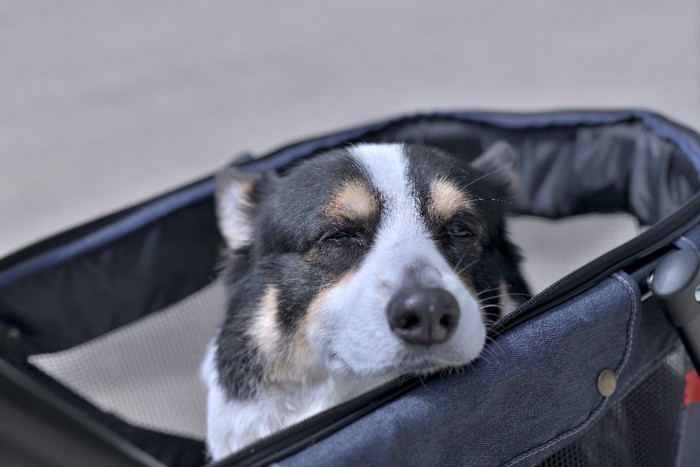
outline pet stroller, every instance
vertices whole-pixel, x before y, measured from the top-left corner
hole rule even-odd
[[[415,142],[439,147],[468,160],[497,140],[507,140],[519,154],[519,182],[509,229],[525,255],[525,274],[537,295],[493,326],[484,357],[463,370],[430,378],[407,377],[392,382],[254,444],[215,465],[450,465],[629,466],[700,465],[700,381],[691,363],[700,342],[700,272],[700,135],[659,116],[639,110],[524,114],[453,112],[422,114],[391,119],[295,143],[258,158],[244,157],[234,162],[250,171],[276,170],[326,149],[355,142]],[[206,345],[223,313],[224,295],[214,273],[221,241],[215,225],[212,178],[206,178],[141,204],[104,217],[28,247],[0,261],[0,465],[196,466],[207,462],[204,447],[204,390],[198,380],[198,367]]]

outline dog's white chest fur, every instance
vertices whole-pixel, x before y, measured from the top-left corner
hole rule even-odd
[[[248,400],[228,400],[218,382],[218,375],[214,360],[215,346],[210,344],[202,368],[202,377],[209,390],[207,404],[208,423],[207,444],[209,452],[214,459],[218,459],[238,450],[251,443],[312,416],[320,412],[365,392],[388,380],[385,378],[360,381],[356,379],[347,381],[328,376],[318,381],[305,381],[300,384],[267,387],[263,396]]]

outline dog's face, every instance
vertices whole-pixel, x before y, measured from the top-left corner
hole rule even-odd
[[[249,395],[261,381],[282,383],[309,380],[329,374],[340,377],[387,378],[410,372],[427,372],[468,363],[479,355],[485,343],[485,323],[499,314],[499,294],[508,289],[517,273],[517,255],[504,234],[504,180],[509,169],[493,167],[512,157],[512,150],[505,144],[497,144],[471,166],[434,148],[395,144],[389,145],[363,145],[335,150],[300,163],[282,175],[247,176],[230,169],[218,178],[217,204],[220,226],[229,248],[225,277],[230,295],[228,315],[217,340],[219,373],[233,398]]]

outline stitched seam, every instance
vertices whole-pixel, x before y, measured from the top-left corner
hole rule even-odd
[[[623,401],[626,396],[641,382],[636,379],[642,374],[647,374],[649,370],[655,367],[670,354],[679,349],[677,348],[681,345],[675,342],[667,346],[660,352],[662,356],[648,362],[634,373],[623,387],[619,390],[618,397],[610,407],[611,409]],[[551,441],[550,446],[546,446],[539,450],[528,455],[528,457],[548,448],[552,445],[564,440],[570,436],[575,434],[586,428],[590,422],[597,418],[598,413],[606,407],[609,399],[607,397],[602,404],[591,414],[584,424],[574,429],[575,431],[565,436]],[[520,462],[526,458],[513,461],[514,462]]]
[[[506,465],[509,467],[517,464],[532,456],[537,454],[554,446],[583,430],[593,421],[597,418],[598,414],[606,407],[608,401],[607,397],[592,413],[587,420],[580,425],[552,440],[543,446],[523,455]]]
[[[624,285],[629,295],[632,306],[632,312],[630,322],[628,326],[627,344],[623,358],[623,360],[616,371],[616,375],[619,377],[627,363],[628,362],[634,340],[634,335],[637,313],[637,297],[629,283],[617,273],[615,273],[611,276],[613,277]]]
[[[683,345],[674,340],[672,343],[668,345],[659,353],[661,356],[649,361],[633,374],[624,386],[620,390],[617,398],[610,408],[611,409],[623,402],[628,395],[639,386],[650,373],[650,369],[655,370],[661,362],[667,358],[673,353],[683,349]],[[687,408],[684,408],[680,416],[680,421],[676,429],[677,433],[677,443],[676,448],[677,456],[674,465],[682,465],[683,451],[681,447],[685,437],[685,428],[687,424],[688,412]],[[638,380],[639,375],[644,373],[644,376]]]
[[[637,388],[640,383],[642,383],[645,378],[649,376],[650,370],[655,370],[658,365],[671,354],[676,351],[677,351],[680,345],[674,342],[673,344],[666,347],[660,352],[661,357],[658,357],[648,362],[635,372],[621,389],[617,390],[618,394],[616,401],[612,404],[611,408],[622,402],[629,394],[631,392]],[[641,378],[638,378],[641,374],[645,375]]]
[[[558,444],[583,430],[595,420],[598,416],[606,407],[609,401],[609,397],[603,399],[600,405],[589,415],[588,419],[578,426],[564,433],[553,439],[544,445],[532,451],[524,453],[519,457],[507,463],[507,467],[515,465],[530,457],[550,448]],[[637,303],[636,296],[630,285],[616,273],[611,276],[624,285],[628,293],[632,306],[631,318],[628,323],[627,345],[624,352],[623,359],[616,371],[617,376],[621,373],[628,360],[631,347],[633,334],[637,311]]]

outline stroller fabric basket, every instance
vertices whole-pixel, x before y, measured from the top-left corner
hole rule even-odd
[[[465,369],[429,378],[403,377],[260,441],[216,465],[525,465],[558,466],[619,465],[700,465],[700,380],[692,365],[692,321],[700,306],[692,299],[678,330],[665,315],[677,309],[675,298],[652,293],[662,286],[648,279],[681,250],[697,260],[700,241],[700,135],[657,115],[641,111],[526,113],[443,112],[399,117],[291,144],[261,157],[243,157],[234,162],[247,172],[277,170],[330,148],[360,142],[411,142],[437,146],[469,161],[496,140],[506,140],[517,150],[519,182],[510,229],[526,258],[525,273],[537,295],[494,325],[483,357]],[[204,391],[198,381],[198,364],[224,311],[223,293],[214,273],[222,241],[216,228],[213,201],[214,184],[211,177],[47,239],[0,261],[0,465],[201,465],[207,462],[204,445]],[[697,276],[682,288],[695,292]]]

